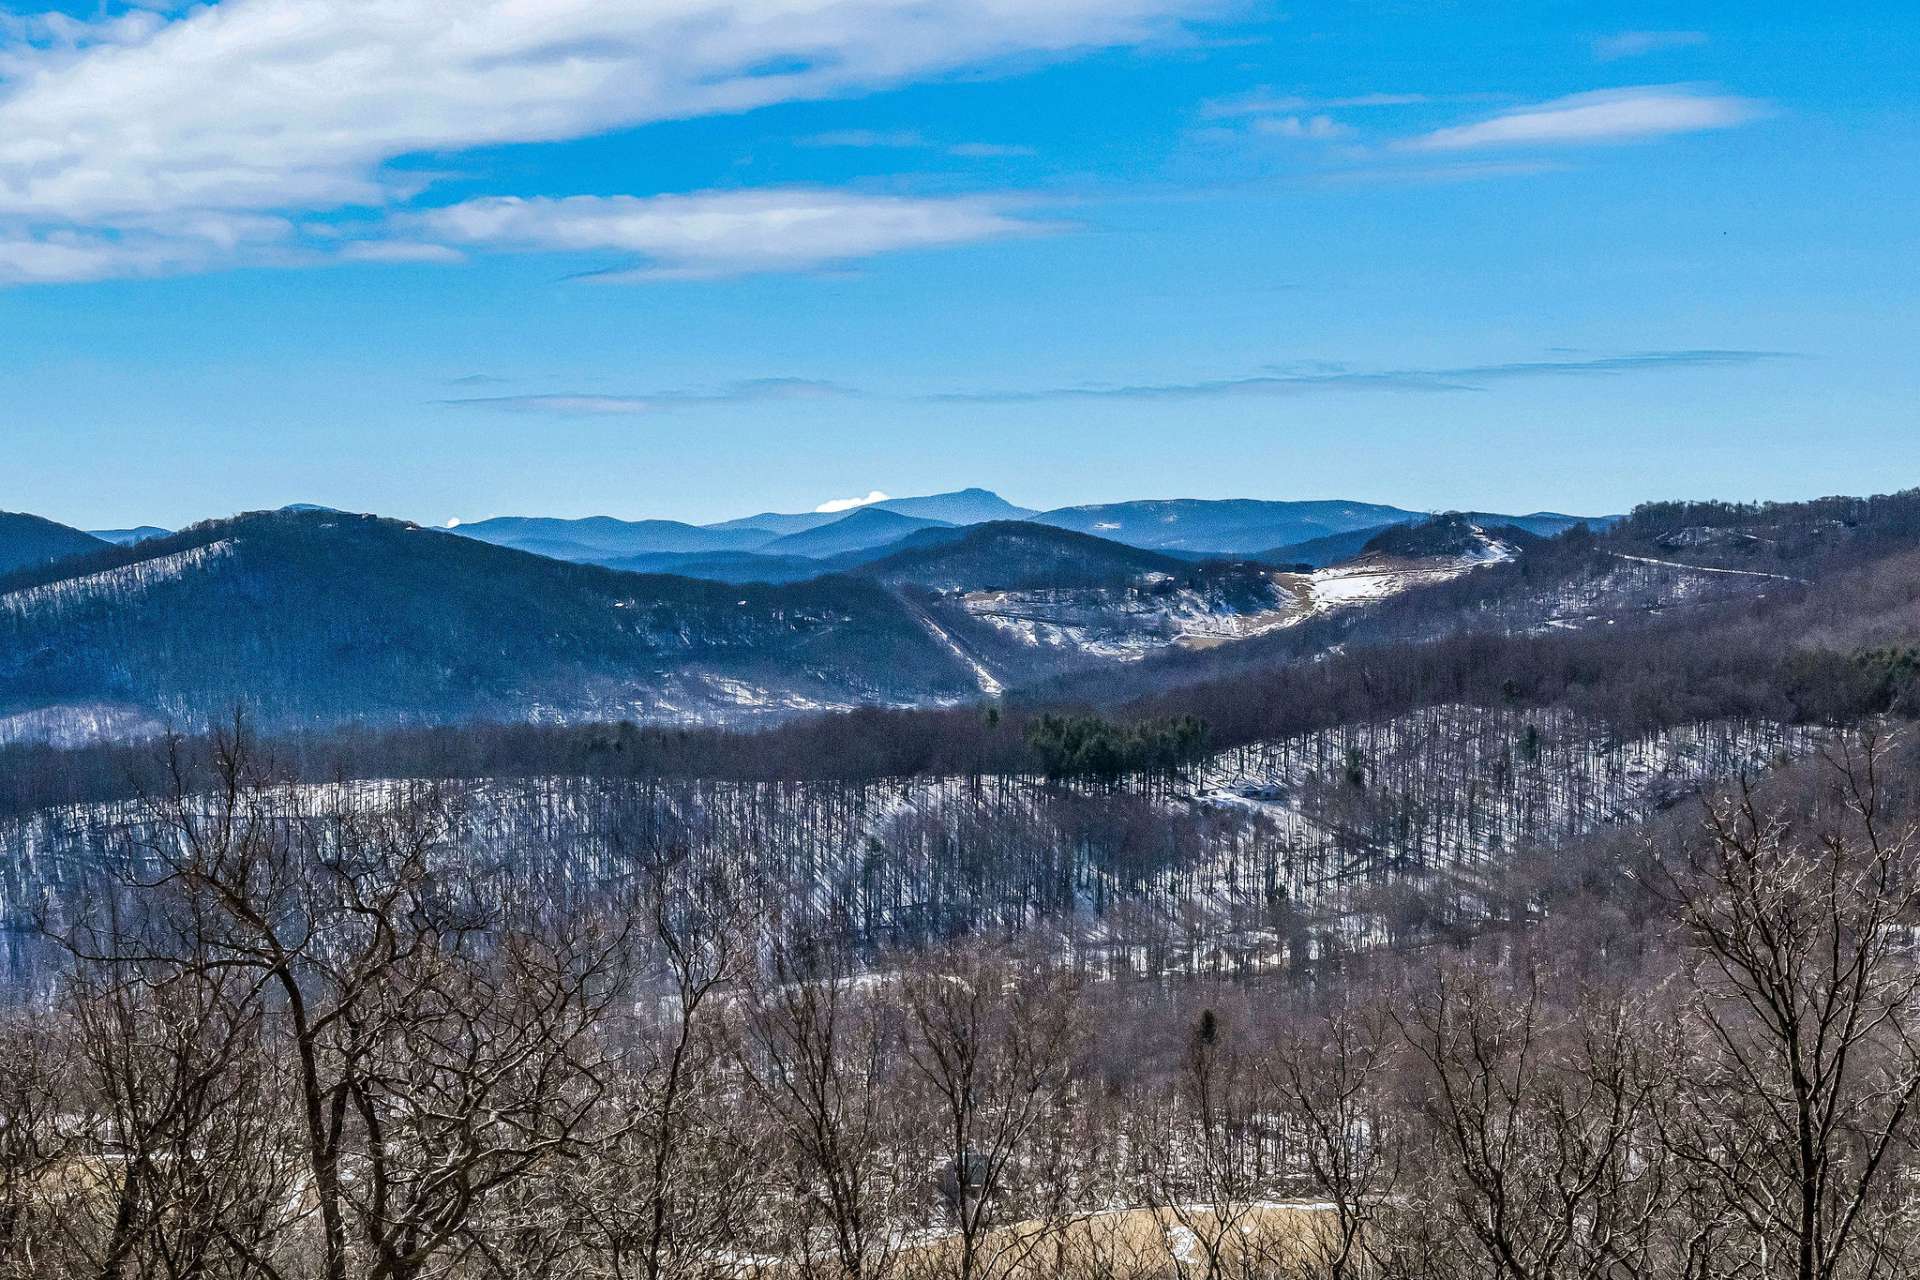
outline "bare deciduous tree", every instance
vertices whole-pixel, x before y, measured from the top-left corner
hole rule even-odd
[[[756,1102],[781,1133],[788,1153],[787,1217],[782,1242],[786,1255],[811,1272],[826,1267],[849,1280],[874,1280],[889,1273],[900,1247],[898,1226],[918,1179],[909,1159],[909,1116],[901,1093],[900,1014],[894,1003],[873,998],[874,982],[862,981],[848,953],[837,944],[806,939],[774,943],[772,960],[746,1012],[738,1063]]]
[[[1396,1030],[1377,1003],[1343,999],[1315,1017],[1284,1032],[1269,1059],[1276,1099],[1295,1136],[1293,1148],[1305,1174],[1307,1194],[1325,1198],[1336,1222],[1332,1230],[1309,1232],[1288,1250],[1287,1262],[1307,1274],[1341,1280],[1373,1272],[1383,1213],[1390,1205],[1400,1174],[1407,1129],[1394,1090]]]
[[[137,913],[113,912],[74,927],[65,939],[80,962],[112,980],[91,1042],[103,1048],[102,1079],[121,1088],[113,1127],[141,1144],[130,1153],[103,1275],[134,1249],[130,1232],[154,1203],[141,1184],[181,1179],[198,1166],[245,1170],[247,1141],[266,1137],[238,1122],[281,1100],[246,1093],[265,1076],[238,1056],[257,1047],[285,1068],[297,1139],[276,1133],[266,1151],[300,1150],[304,1167],[293,1202],[319,1218],[318,1245],[238,1231],[259,1215],[216,1214],[217,1236],[261,1275],[414,1280],[449,1253],[484,1250],[481,1207],[490,1195],[569,1151],[595,1123],[610,1064],[601,1040],[613,998],[625,987],[625,930],[592,914],[562,916],[489,899],[451,847],[452,808],[437,789],[399,786],[373,797],[336,788],[319,796],[274,782],[242,731],[217,738],[208,775],[199,777],[176,752],[170,791],[149,805],[118,869],[117,893],[140,898]],[[163,994],[161,1042],[143,1031],[130,982],[143,998]],[[174,1198],[158,1221],[177,1223],[187,1203]],[[237,1149],[214,1158],[216,1138]]]
[[[1190,1024],[1178,1072],[1161,1093],[1138,1135],[1146,1202],[1168,1220],[1165,1240],[1167,1261],[1180,1277],[1207,1280],[1236,1275],[1256,1259],[1243,1247],[1260,1205],[1285,1168],[1271,1084],[1229,1020],[1208,1007]]]
[[[638,889],[628,908],[643,924],[636,1024],[610,1102],[619,1122],[587,1164],[588,1175],[571,1183],[595,1249],[598,1272],[614,1277],[696,1277],[728,1274],[762,1195],[762,1168],[770,1144],[745,1110],[725,1013],[754,966],[753,897],[737,880],[711,868],[699,868],[679,850],[649,850],[637,856]]]
[[[1552,1004],[1547,975],[1538,964],[1527,962],[1511,987],[1478,970],[1442,965],[1401,1018],[1402,1031],[1420,1061],[1435,1146],[1443,1157],[1424,1188],[1430,1225],[1457,1224],[1494,1274],[1512,1280],[1601,1280],[1620,1275],[1654,1274],[1639,1261],[1659,1205],[1654,1171],[1635,1148],[1648,1116],[1650,1082],[1630,1003],[1618,996],[1578,991],[1569,1009]]]
[[[1664,1115],[1667,1146],[1709,1184],[1747,1229],[1738,1262],[1752,1274],[1819,1280],[1892,1273],[1899,1265],[1896,1247],[1910,1231],[1898,1192],[1913,1155],[1915,1099],[1920,1096],[1920,971],[1913,948],[1920,917],[1920,853],[1913,828],[1885,820],[1880,773],[1890,744],[1872,734],[1839,740],[1825,757],[1835,813],[1817,829],[1803,831],[1783,811],[1767,809],[1748,785],[1708,809],[1705,836],[1671,862],[1660,882],[1692,953],[1684,971],[1692,995],[1685,1037],[1692,1049],[1689,1076]]]
[[[1004,1194],[1014,1191],[1024,1163],[1040,1166],[1042,1157],[1028,1145],[1067,1092],[1075,1073],[1078,1029],[1071,983],[1044,965],[1021,964],[1017,954],[999,959],[977,943],[936,952],[922,960],[905,979],[906,1055],[923,1087],[933,1096],[935,1121],[943,1134],[941,1180],[958,1239],[950,1274],[960,1280],[993,1274],[1032,1255],[1054,1223],[1043,1216],[1022,1230],[995,1218]]]

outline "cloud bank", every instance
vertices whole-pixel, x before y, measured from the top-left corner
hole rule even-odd
[[[1205,8],[1203,0],[545,0],[537,6],[516,0],[227,0],[170,13],[141,9],[87,21],[53,13],[0,21],[0,280],[46,281],[173,273],[231,263],[324,260],[333,250],[299,233],[295,216],[344,209],[387,210],[414,203],[430,180],[393,162],[487,146],[567,140],[657,122],[860,92],[1018,56],[1051,56],[1154,39]],[[674,260],[700,267],[706,255],[685,251]]]

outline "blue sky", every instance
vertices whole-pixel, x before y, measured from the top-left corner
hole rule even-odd
[[[212,6],[0,8],[0,504],[87,526],[165,524],[302,500],[437,522],[506,513],[714,519],[882,490],[896,495],[982,484],[1030,506],[1174,496],[1342,497],[1428,507],[1604,511],[1658,496],[1792,497],[1919,484],[1920,90],[1911,71],[1920,21],[1910,5],[1235,4],[1205,0],[473,0],[225,0]]]

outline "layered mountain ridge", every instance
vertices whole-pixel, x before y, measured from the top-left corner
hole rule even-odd
[[[851,707],[945,705],[999,694],[1026,681],[1145,660],[1170,649],[1225,642],[1291,624],[1334,602],[1313,580],[1254,561],[1188,560],[1046,525],[1010,520],[960,527],[874,510],[796,536],[855,547],[819,558],[785,556],[821,569],[799,581],[733,584],[680,575],[572,562],[383,518],[311,509],[252,513],[125,545],[67,540],[80,554],[25,565],[0,578],[0,739],[56,740],[210,722],[234,706],[280,728],[495,720],[719,722]]]
[[[850,510],[760,514],[701,526],[662,520],[620,520],[605,516],[574,519],[503,517],[455,525],[455,534],[562,559],[733,581],[794,581],[809,576],[795,557],[823,562],[818,572],[842,571],[860,562],[860,553],[909,549],[899,540],[921,529],[1012,521],[1044,525],[1184,558],[1249,557],[1280,563],[1305,562],[1317,567],[1356,552],[1374,533],[1394,525],[1421,523],[1429,514],[1386,505],[1336,501],[1272,501],[1245,499],[1142,500],[1039,511],[1014,505],[989,490],[972,488],[942,494],[876,501]],[[1468,512],[1468,518],[1487,526],[1511,526],[1550,537],[1583,522],[1603,527],[1612,517],[1585,518],[1537,511],[1518,516]]]
[[[78,553],[23,562],[0,576],[0,741],[80,742],[207,725],[240,707],[273,730],[498,722],[734,725],[851,708],[948,708],[988,699],[1135,696],[1251,666],[1314,661],[1359,642],[1403,643],[1482,629],[1510,635],[1633,624],[1680,610],[1714,609],[1797,589],[1800,560],[1860,546],[1900,497],[1852,513],[1758,517],[1679,504],[1642,509],[1620,523],[1452,514],[1371,525],[1240,556],[1144,547],[1034,519],[950,523],[867,505],[775,540],[787,551],[656,551],[583,564],[415,524],[318,508],[256,512],[118,546],[48,523],[18,524]],[[1147,506],[1198,527],[1250,529],[1266,504]],[[617,547],[634,525],[600,519],[565,541]],[[1381,510],[1348,503],[1313,519],[1374,519]],[[644,535],[707,536],[700,526],[656,524]],[[499,528],[536,539],[547,531],[531,521]]]

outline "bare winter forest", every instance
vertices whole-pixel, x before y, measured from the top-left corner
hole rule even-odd
[[[1237,874],[1232,861],[1167,892],[1165,923],[1134,938],[1117,903],[1072,924],[987,917],[943,940],[875,935],[861,893],[786,894],[770,864],[720,861],[661,813],[662,797],[604,831],[601,858],[529,876],[524,852],[480,867],[464,800],[435,785],[318,789],[279,784],[242,740],[221,740],[105,847],[45,925],[59,952],[44,996],[7,1017],[0,1068],[0,1244],[10,1274],[138,1276],[1034,1276],[1378,1277],[1865,1276],[1906,1274],[1911,1257],[1916,970],[1912,763],[1899,746],[1867,732],[1835,736],[1762,787],[1738,787],[1633,841],[1573,841],[1531,894],[1475,892],[1477,928],[1421,945],[1324,928],[1278,952],[1315,979],[1259,980],[1260,949],[1232,967],[1175,926],[1221,910],[1198,885]],[[716,838],[781,821],[763,798],[732,795]],[[940,802],[1047,823],[1031,803],[954,796]],[[1578,811],[1564,792],[1541,808],[1532,821],[1570,824]],[[1524,822],[1525,803],[1488,805],[1488,831]],[[1443,882],[1455,902],[1483,862],[1466,857]],[[1120,962],[1139,957],[1158,980],[1116,980]],[[1311,845],[1313,860],[1354,857],[1333,838]],[[524,827],[570,811],[550,794]],[[1062,857],[1051,873],[1080,884],[1090,871]],[[1284,893],[1274,915],[1311,918]]]
[[[257,704],[154,739],[0,746],[0,904],[7,999],[0,1030],[0,1275],[242,1280],[533,1277],[1198,1280],[1873,1280],[1917,1274],[1920,755],[1907,733],[1919,686],[1914,495],[1837,506],[1644,508],[1601,536],[1582,527],[1358,607],[1219,646],[1062,677],[977,704],[894,707],[736,727],[544,722],[259,725]],[[1396,555],[1459,525],[1396,534]]]

